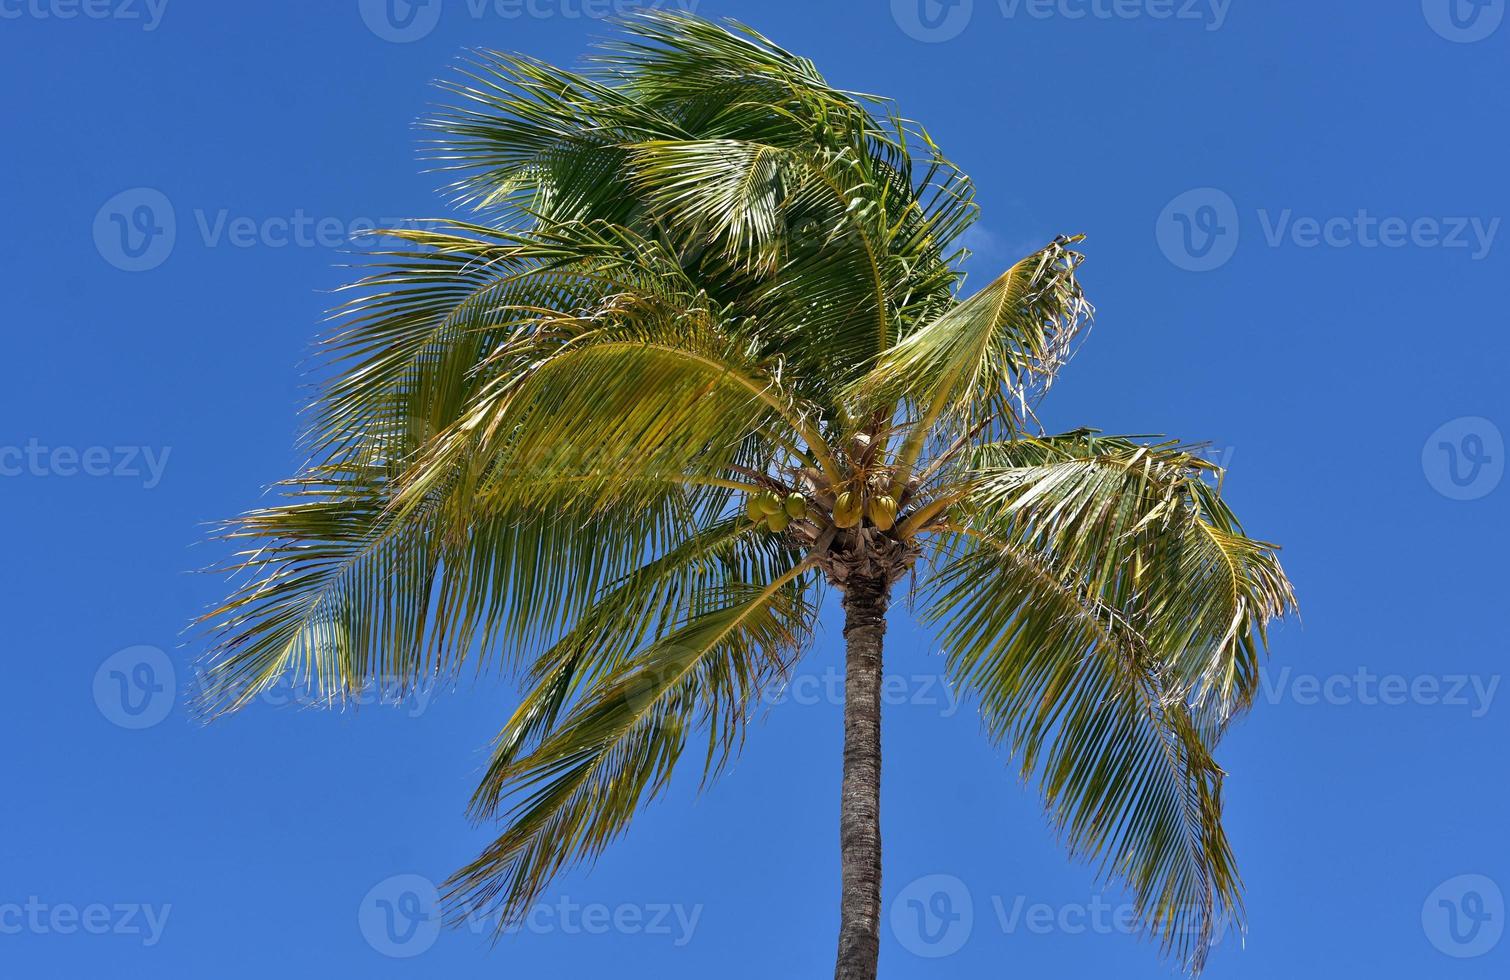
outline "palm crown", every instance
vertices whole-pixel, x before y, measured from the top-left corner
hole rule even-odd
[[[1201,967],[1213,930],[1240,911],[1238,876],[1220,819],[1222,774],[1211,754],[1229,722],[1253,702],[1265,624],[1294,603],[1271,546],[1247,538],[1218,493],[1214,467],[1177,443],[1148,445],[1087,430],[1045,436],[1031,413],[1092,313],[1077,280],[1077,238],[1058,238],[964,299],[956,243],[975,215],[970,182],[885,101],[832,89],[811,64],[745,28],[655,13],[636,18],[579,73],[508,55],[483,52],[447,85],[457,106],[426,123],[433,157],[480,221],[387,233],[403,243],[377,253],[326,346],[332,367],[307,436],[315,463],[285,486],[287,499],[230,525],[252,575],[211,618],[218,633],[209,706],[231,711],[290,674],[338,700],[378,681],[405,687],[498,667],[522,674],[529,689],[501,732],[470,808],[477,818],[502,821],[501,836],[450,881],[456,909],[490,908],[515,921],[563,867],[595,856],[667,782],[688,745],[711,774],[736,751],[759,691],[788,672],[809,642],[824,588],[840,590],[853,625],[879,620],[893,581],[916,574],[923,619],[936,625],[955,682],[975,699],[989,734],[1014,750],[1070,849],[1126,883],[1146,926],[1192,969]]]

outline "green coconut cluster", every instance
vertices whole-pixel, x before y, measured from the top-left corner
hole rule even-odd
[[[882,531],[890,530],[896,522],[898,507],[896,499],[887,494],[867,495],[861,492],[847,490],[837,494],[833,510],[835,526],[842,528],[851,528],[857,526],[865,519]]]
[[[767,492],[751,495],[746,502],[746,514],[752,522],[768,526],[771,530],[778,533],[786,530],[792,520],[804,517],[807,512],[807,500],[803,495],[795,492],[783,497],[774,492]]]

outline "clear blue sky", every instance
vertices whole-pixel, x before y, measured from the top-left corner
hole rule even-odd
[[[198,542],[206,523],[243,510],[293,467],[301,366],[340,272],[337,243],[351,228],[442,211],[433,178],[419,173],[411,124],[434,96],[427,84],[466,46],[498,46],[570,63],[603,27],[608,0],[448,1],[436,8],[372,3],[0,0],[5,383],[0,388],[6,691],[0,722],[0,976],[230,977],[825,976],[835,947],[840,708],[828,694],[840,637],[832,625],[728,776],[702,797],[683,784],[590,872],[563,876],[528,931],[491,949],[482,935],[404,927],[424,892],[486,841],[462,816],[486,746],[515,697],[506,684],[341,715],[265,704],[209,729],[191,723],[180,702],[197,648],[179,633],[224,587],[191,571],[224,554]],[[1208,440],[1231,466],[1226,490],[1253,533],[1281,543],[1306,617],[1277,631],[1262,702],[1224,746],[1230,828],[1247,882],[1251,932],[1216,951],[1210,977],[1503,977],[1507,815],[1506,508],[1503,431],[1510,426],[1510,228],[1506,4],[1272,0],[1018,0],[705,2],[698,12],[743,17],[851,88],[894,95],[978,182],[985,217],[974,238],[976,279],[1061,232],[1089,234],[1084,278],[1101,312],[1096,329],[1046,406],[1050,424]],[[887,913],[882,976],[1169,977],[1153,946],[1117,931],[1121,894],[1064,858],[1031,794],[937,681],[941,658],[899,605],[892,614],[884,815]]]

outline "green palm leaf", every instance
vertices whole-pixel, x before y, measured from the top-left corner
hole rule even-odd
[[[496,909],[499,930],[521,918],[557,872],[569,862],[590,860],[627,827],[630,817],[643,802],[665,789],[695,720],[708,729],[707,769],[716,769],[736,749],[750,704],[767,684],[786,668],[780,651],[797,649],[804,641],[811,613],[797,580],[806,566],[798,566],[764,587],[745,585],[701,592],[696,605],[669,631],[598,681],[529,753],[518,755],[519,728],[533,724],[528,702],[500,737],[500,748],[472,805],[479,817],[493,816],[504,804],[505,786],[513,798],[506,831],[477,860],[457,872],[451,882],[453,897],[468,909]]]

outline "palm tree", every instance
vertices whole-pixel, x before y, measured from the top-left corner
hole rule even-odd
[[[1218,471],[1188,447],[1078,431],[1045,435],[1032,412],[1093,313],[1077,280],[1079,238],[1057,238],[966,299],[956,244],[975,216],[971,185],[922,130],[882,100],[833,89],[812,65],[745,27],[666,13],[632,18],[580,73],[514,55],[481,52],[445,86],[456,105],[423,124],[454,199],[482,217],[387,233],[325,345],[328,369],[307,438],[312,465],[283,487],[287,499],[230,523],[247,581],[214,613],[209,711],[235,711],[290,674],[336,702],[378,682],[402,689],[500,669],[523,676],[528,690],[500,732],[470,813],[502,824],[498,838],[447,883],[452,912],[496,915],[500,928],[521,918],[562,868],[594,859],[667,784],[690,741],[708,778],[737,751],[759,692],[788,673],[811,639],[825,588],[842,599],[847,654],[840,836],[842,891],[836,978],[876,976],[881,906],[880,705],[885,617],[895,583],[913,576],[923,620],[936,626],[954,682],[974,698],[986,728],[1035,777],[1066,846],[1127,886],[1146,928],[1191,970],[1201,969],[1214,931],[1240,914],[1239,880],[1220,818],[1222,774],[1211,753],[1230,721],[1253,703],[1266,623],[1294,602],[1272,546],[1247,538],[1219,494]]]

